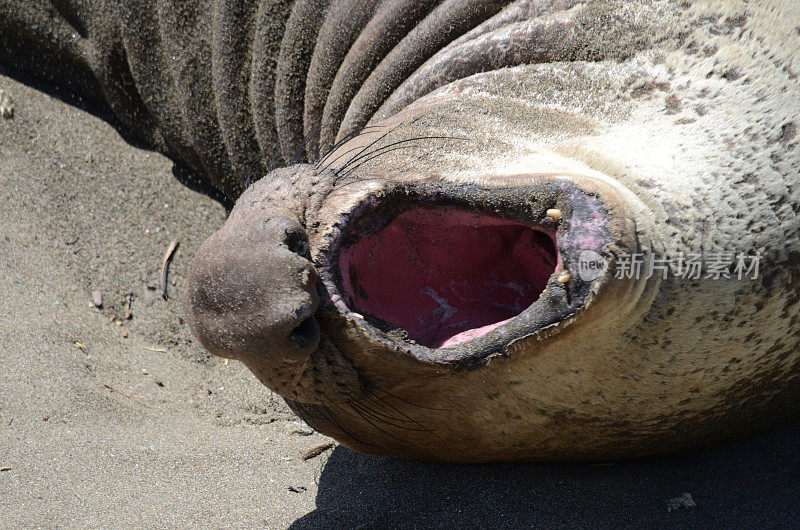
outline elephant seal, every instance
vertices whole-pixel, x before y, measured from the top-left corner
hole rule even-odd
[[[192,329],[209,352],[242,361],[313,427],[362,452],[460,462],[615,459],[683,450],[752,432],[800,412],[800,222],[798,122],[800,115],[800,5],[776,0],[644,0],[392,1],[160,2],[127,1],[20,3],[0,2],[0,34],[16,69],[45,69],[54,80],[77,82],[85,96],[104,99],[122,122],[157,149],[189,165],[220,191],[237,200],[226,224],[198,250],[185,303]]]

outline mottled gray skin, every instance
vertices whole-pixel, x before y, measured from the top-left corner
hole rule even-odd
[[[227,224],[198,251],[186,304],[193,330],[210,352],[242,361],[312,425],[358,451],[457,461],[606,459],[674,451],[740,435],[797,414],[800,407],[799,225],[800,6],[776,0],[641,1],[364,1],[226,2],[66,2],[17,4],[0,0],[0,39],[10,51],[0,61],[66,82],[82,71],[84,93],[105,99],[117,115],[147,142],[189,165],[237,203]],[[580,245],[593,245],[613,266],[626,251],[674,258],[683,253],[762,253],[760,276],[748,281],[684,281],[676,278],[616,279],[610,272],[592,281],[551,279],[539,300],[506,325],[455,348],[427,349],[380,328],[340,297],[336,257],[357,224],[375,208],[389,210],[420,199],[434,204],[444,196],[508,216],[521,210],[544,226],[548,207],[564,213],[556,228],[565,270],[574,270]],[[254,177],[295,161],[310,162],[273,171],[238,195]]]

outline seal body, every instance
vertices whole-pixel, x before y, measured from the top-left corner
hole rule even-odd
[[[675,451],[737,436],[796,415],[800,406],[800,292],[798,288],[800,57],[800,6],[780,1],[618,1],[520,0],[515,2],[425,1],[170,2],[112,2],[0,5],[0,34],[17,68],[36,69],[29,50],[50,61],[54,77],[70,78],[75,70],[88,73],[83,92],[106,99],[117,115],[146,141],[190,166],[237,202],[227,223],[197,253],[186,306],[193,330],[210,352],[241,360],[310,424],[358,451],[452,461],[611,459]],[[689,262],[703,265],[699,274],[687,274]]]

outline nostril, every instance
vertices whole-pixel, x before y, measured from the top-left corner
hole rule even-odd
[[[310,259],[309,246],[305,231],[299,228],[286,229],[284,242],[290,251],[306,259]]]
[[[304,350],[316,346],[320,338],[320,328],[315,318],[312,316],[305,319],[289,333],[289,338],[299,349]]]

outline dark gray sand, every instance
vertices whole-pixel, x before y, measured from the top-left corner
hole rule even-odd
[[[360,455],[338,446],[304,462],[301,453],[331,440],[309,430],[240,364],[209,357],[193,340],[182,318],[179,296],[195,250],[224,220],[225,210],[217,202],[179,182],[168,159],[128,144],[112,126],[93,115],[2,75],[0,85],[15,101],[14,119],[0,119],[0,470],[0,527],[223,526],[248,527],[558,527],[800,525],[800,422],[720,448],[679,457],[605,465],[520,465],[464,466],[420,463]],[[160,261],[172,240],[181,241],[170,270],[171,299],[164,301],[159,292]],[[668,511],[668,501],[689,492],[697,506]],[[103,308],[93,307],[92,291],[102,291]]]

